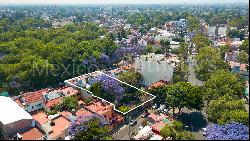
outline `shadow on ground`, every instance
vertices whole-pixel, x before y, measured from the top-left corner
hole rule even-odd
[[[208,124],[206,120],[205,119],[205,118],[201,112],[193,112],[189,113],[181,113],[178,117],[177,119],[181,121],[184,125],[185,126],[189,126],[185,129],[192,132],[197,132],[203,128]]]

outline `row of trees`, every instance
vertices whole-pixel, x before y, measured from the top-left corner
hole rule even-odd
[[[200,110],[203,108],[203,96],[201,88],[197,86],[193,86],[188,82],[177,82],[177,83],[159,87],[150,90],[150,94],[151,93],[156,96],[155,102],[158,103],[166,103],[166,104],[168,107],[173,109],[173,113],[176,107],[180,110],[178,111],[181,112],[181,109],[185,107],[189,109],[193,109]]]

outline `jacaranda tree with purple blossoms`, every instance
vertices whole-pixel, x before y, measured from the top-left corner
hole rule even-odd
[[[123,95],[125,91],[123,87],[122,87],[118,81],[108,76],[104,75],[99,75],[95,80],[94,84],[95,83],[99,83],[102,89],[103,94],[106,95],[104,99],[107,98],[107,100],[111,100],[110,98],[114,97],[116,99],[114,99],[116,104],[121,100]],[[98,85],[93,85],[91,86],[95,86],[99,87]],[[89,88],[92,89],[94,88]]]
[[[86,59],[83,60],[82,65],[87,68],[91,70],[88,71],[96,71],[98,69],[104,69],[109,67],[110,63],[110,57],[104,53],[102,53],[96,57],[95,56],[91,56]]]
[[[139,55],[143,53],[145,49],[145,47],[143,46],[135,46],[133,47],[121,47],[116,50],[113,54],[113,58],[115,58],[117,60],[121,59],[125,59],[126,56],[136,57],[134,56]]]
[[[77,119],[72,122],[71,123],[68,130],[68,135],[74,140],[103,140],[110,137],[108,134],[108,125],[110,124],[104,117],[94,114],[87,116],[78,116]]]
[[[207,126],[206,135],[206,139],[209,140],[249,140],[249,127],[241,123],[236,122],[232,122],[232,123],[221,126],[217,124],[212,124]]]

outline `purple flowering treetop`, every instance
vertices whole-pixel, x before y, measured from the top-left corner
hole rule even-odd
[[[91,56],[88,58],[83,60],[82,64],[84,65],[95,64],[96,64],[96,60],[97,61],[95,57]]]
[[[89,123],[94,121],[95,123],[96,125],[97,123],[98,128],[104,128],[105,126],[110,124],[105,118],[99,115],[95,114],[93,114],[86,116],[82,115],[77,117],[75,121],[74,119],[73,123],[72,121],[68,129],[68,135],[72,137],[80,136],[78,135],[81,133],[88,132],[94,130],[89,128],[96,128],[96,126],[91,127],[92,124],[89,124]],[[90,132],[89,134],[91,134]]]
[[[121,84],[116,80],[112,78],[105,75],[99,75],[95,81],[95,82],[99,82],[101,85],[102,89],[105,93],[114,94],[116,99],[117,100],[121,100],[123,95],[125,91],[123,87],[119,85]]]
[[[110,61],[110,57],[107,55],[103,53],[100,57],[100,62],[104,63],[108,63]]]
[[[144,52],[145,47],[141,46],[132,46],[134,47],[130,47],[124,48],[126,47],[121,47],[116,50],[113,55],[115,58],[119,58],[123,57],[127,55],[131,55],[134,56],[139,55]]]
[[[207,140],[249,140],[249,127],[241,123],[233,122],[232,123],[224,125],[212,124],[207,126],[206,137]]]

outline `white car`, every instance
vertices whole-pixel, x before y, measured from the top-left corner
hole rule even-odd
[[[205,137],[206,134],[206,128],[202,128],[202,132]]]

